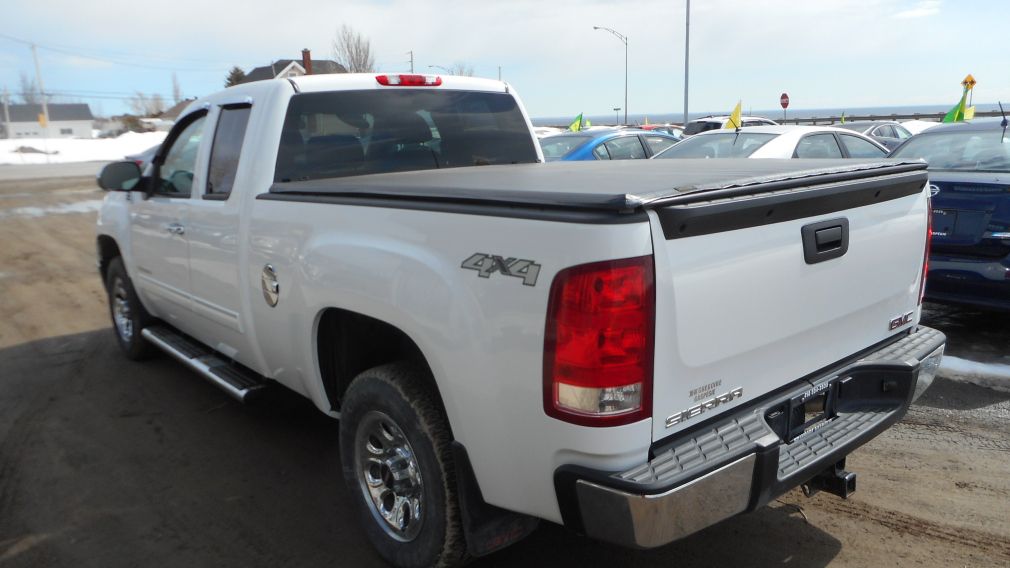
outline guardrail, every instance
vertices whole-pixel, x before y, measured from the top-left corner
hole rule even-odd
[[[887,120],[895,121],[914,120],[919,120],[937,122],[941,122],[946,113],[941,112],[935,113],[892,114],[888,115],[845,115],[845,122]],[[831,116],[829,117],[813,117],[778,119],[774,117],[768,117],[781,124],[831,125],[841,122],[841,116]],[[1000,117],[1002,113],[998,111],[980,111],[975,113],[975,117],[979,118],[986,117]]]

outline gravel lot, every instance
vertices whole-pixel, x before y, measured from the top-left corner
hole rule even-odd
[[[296,395],[277,390],[255,404],[244,407],[165,356],[140,365],[120,357],[109,326],[104,294],[94,269],[93,202],[101,197],[91,176],[18,180],[7,170],[0,181],[0,409],[0,566],[380,566],[347,508],[336,449],[337,425]],[[761,511],[731,520],[660,550],[635,552],[596,543],[546,522],[529,540],[478,562],[474,566],[833,566],[1010,566],[1010,394],[941,379],[898,425],[850,456],[848,469],[859,473],[859,490],[848,502],[822,494],[808,500],[795,491]],[[951,350],[961,357],[1003,361],[1010,352],[1010,328],[1005,317],[937,308],[930,310],[926,322],[951,332]]]

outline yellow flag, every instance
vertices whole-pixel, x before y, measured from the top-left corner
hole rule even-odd
[[[965,119],[963,120],[969,120],[973,119],[975,112],[975,106],[970,106],[965,109],[963,118]]]
[[[736,129],[741,127],[742,101],[738,101],[737,105],[732,112],[724,128],[731,129]]]
[[[44,113],[39,113],[37,119],[38,117],[38,122],[42,128],[48,127],[47,126],[47,122]]]

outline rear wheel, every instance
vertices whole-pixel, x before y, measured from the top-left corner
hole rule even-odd
[[[365,530],[374,547],[385,560],[398,567],[455,566],[466,561],[466,547],[462,531],[450,445],[451,436],[443,409],[424,369],[413,365],[398,363],[373,368],[357,376],[348,389],[341,407],[340,446],[343,473],[347,486],[363,520]]]
[[[152,319],[140,302],[125,269],[120,256],[110,261],[107,272],[106,287],[113,328],[119,345],[125,355],[132,360],[139,360],[149,357],[154,351],[154,347],[141,336],[142,329],[148,325]]]

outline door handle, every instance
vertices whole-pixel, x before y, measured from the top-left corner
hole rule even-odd
[[[182,235],[186,232],[184,226],[178,223],[172,223],[166,226],[166,230],[170,233],[176,235]]]

